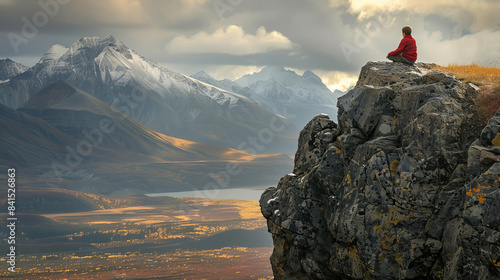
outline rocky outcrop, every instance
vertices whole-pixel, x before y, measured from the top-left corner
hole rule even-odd
[[[318,115],[305,126],[300,135],[293,173],[282,178],[277,186],[266,190],[260,200],[261,210],[268,222],[268,229],[273,234],[274,250],[271,258],[275,279],[498,279],[500,275],[500,136],[500,111],[495,115],[484,128],[476,124],[474,100],[477,94],[474,88],[445,73],[431,70],[430,66],[422,63],[411,66],[396,63],[370,62],[362,68],[356,87],[338,100],[338,125],[326,115]]]

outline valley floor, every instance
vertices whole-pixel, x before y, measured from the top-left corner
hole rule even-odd
[[[48,255],[24,256],[18,261],[23,264],[15,279],[27,279],[31,280],[44,279],[94,279],[98,280],[111,279],[273,279],[269,259],[272,249],[268,247],[258,248],[248,248],[242,247],[228,248],[194,251],[186,251],[180,250],[175,252],[158,254],[154,253],[147,253],[143,254],[136,252],[112,254],[108,253],[95,253],[83,256],[78,256],[74,254],[60,254]]]
[[[0,272],[0,278],[31,279],[273,279],[269,260],[272,250],[271,236],[265,228],[266,223],[260,212],[258,201],[228,200],[215,200],[195,198],[177,198],[161,197],[142,201],[124,199],[123,203],[110,208],[90,211],[36,215],[30,214],[18,215],[21,226],[18,231],[19,239],[17,246],[18,254],[15,275],[5,269]],[[8,248],[6,243],[0,245],[0,251],[5,253]],[[2,254],[1,262],[6,263],[6,255]]]

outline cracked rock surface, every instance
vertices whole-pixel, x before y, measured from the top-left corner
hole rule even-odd
[[[483,127],[476,124],[474,102],[477,92],[472,86],[464,84],[451,75],[431,69],[429,65],[418,63],[413,67],[398,63],[370,62],[362,68],[356,87],[338,100],[338,125],[325,114],[318,115],[307,124],[300,134],[293,172],[282,178],[277,187],[268,188],[261,197],[260,206],[273,237],[274,249],[271,259],[275,279],[500,279],[500,111]]]

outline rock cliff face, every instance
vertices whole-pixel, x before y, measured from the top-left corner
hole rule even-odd
[[[474,99],[477,93],[472,86],[464,84],[451,75],[432,70],[425,64],[410,66],[394,63],[370,62],[362,68],[356,87],[338,100],[338,125],[326,115],[318,115],[305,126],[300,135],[293,173],[282,178],[277,186],[266,190],[260,200],[261,210],[268,222],[268,229],[273,234],[274,250],[271,258],[275,279],[499,279],[500,272],[500,111],[491,119],[486,127],[480,127],[474,121]]]

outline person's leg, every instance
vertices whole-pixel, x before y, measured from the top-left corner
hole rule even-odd
[[[405,58],[401,55],[390,55],[389,54],[388,59],[394,62],[399,62],[403,63],[406,61],[402,60]]]
[[[402,59],[403,59],[403,63],[407,64],[408,65],[413,66],[415,62],[410,61],[401,55]]]

